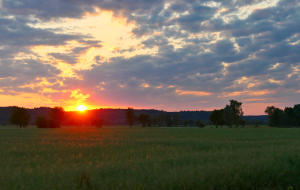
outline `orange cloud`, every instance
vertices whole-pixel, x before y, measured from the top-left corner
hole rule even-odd
[[[45,106],[56,106],[56,104],[49,98],[42,96],[38,94],[32,93],[21,93],[23,94],[10,95],[0,94],[0,100],[1,98],[0,106],[20,106],[30,108]]]
[[[149,88],[151,86],[147,83],[143,83],[142,82],[141,87],[145,88]]]
[[[255,91],[251,91],[245,90],[247,91],[238,91],[226,93],[224,93],[225,98],[226,97],[232,97],[244,95],[255,96],[260,96],[270,94],[273,92],[268,90]]]
[[[256,102],[263,101],[266,99],[260,98],[246,98],[248,99],[243,99],[244,102]]]
[[[212,93],[203,91],[190,91],[176,90],[176,93],[181,96],[182,95],[187,95],[202,96],[208,96],[212,95]]]
[[[89,98],[89,95],[88,94],[84,95],[83,92],[82,94],[80,89],[77,89],[72,91],[70,96],[71,98],[80,99],[85,99]]]

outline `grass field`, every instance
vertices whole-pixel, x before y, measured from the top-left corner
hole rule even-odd
[[[300,188],[300,129],[275,129],[271,128],[235,129],[166,128],[106,128],[100,129],[88,128],[34,129],[0,128],[0,190],[26,189],[30,190],[51,189],[168,189],[282,189],[290,190]]]

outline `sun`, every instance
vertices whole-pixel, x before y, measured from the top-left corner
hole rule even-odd
[[[78,105],[80,106],[77,106],[76,110],[82,112],[86,111],[87,109],[87,107],[83,105]]]

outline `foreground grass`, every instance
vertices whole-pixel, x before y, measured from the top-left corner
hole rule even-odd
[[[0,129],[0,190],[26,189],[30,190],[39,189],[290,189],[300,189],[300,129],[273,129],[269,128],[259,129],[210,129],[188,128],[146,128],[142,129],[114,128],[95,129],[91,128],[81,129],[72,128],[52,129],[7,129]]]

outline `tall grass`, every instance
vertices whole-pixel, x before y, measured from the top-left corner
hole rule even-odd
[[[0,129],[0,190],[26,189],[30,190],[39,189],[300,189],[300,129],[274,129],[270,128],[236,129],[163,128],[110,128],[96,129],[92,128],[30,129],[7,129]]]

